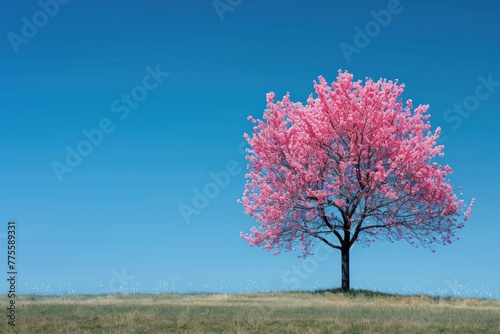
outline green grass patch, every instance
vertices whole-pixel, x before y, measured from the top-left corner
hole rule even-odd
[[[51,296],[20,296],[17,301],[17,325],[14,332],[5,321],[0,325],[0,333],[16,332],[21,333],[500,333],[500,301],[475,299],[443,298],[420,295],[416,296],[405,296],[362,290],[353,290],[347,293],[337,290],[323,290],[311,292],[287,292],[232,294],[179,294],[79,295]],[[7,297],[1,297],[0,301],[6,306]]]

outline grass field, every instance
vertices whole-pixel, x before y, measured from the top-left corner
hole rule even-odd
[[[17,301],[18,307],[15,331],[4,320],[0,326],[0,333],[218,333],[500,333],[500,300],[485,300],[386,295],[364,291],[356,291],[346,294],[335,291],[305,293],[297,292],[233,294],[175,294],[153,295],[113,295],[27,296],[20,296]],[[7,305],[7,297],[1,297],[2,305]],[[6,320],[6,307],[4,311]]]

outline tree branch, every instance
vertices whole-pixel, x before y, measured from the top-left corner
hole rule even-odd
[[[326,244],[333,248],[341,250],[341,247],[334,244],[333,244],[326,239],[321,236],[317,235],[314,236],[319,239],[325,243]]]

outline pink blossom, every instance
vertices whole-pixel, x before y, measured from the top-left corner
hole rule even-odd
[[[291,100],[290,94],[286,94],[280,101],[276,101],[273,91],[266,95],[267,106],[261,120],[247,117],[254,125],[252,135],[244,135],[252,149],[247,151],[248,169],[245,191],[241,200],[245,213],[255,219],[258,226],[251,229],[249,235],[240,234],[249,244],[279,251],[295,249],[291,245],[299,245],[303,255],[309,254],[312,241],[325,231],[338,232],[351,231],[351,242],[371,242],[375,239],[392,241],[404,239],[416,246],[436,243],[447,244],[460,238],[453,235],[470,218],[474,198],[467,207],[455,194],[448,176],[453,172],[450,166],[437,164],[445,146],[436,144],[441,131],[439,127],[432,132],[426,105],[420,105],[414,108],[412,100],[401,101],[404,85],[383,78],[375,82],[369,78],[364,82],[354,81],[351,73],[339,71],[337,80],[329,85],[321,75],[314,84],[315,95],[310,94],[305,105]]]

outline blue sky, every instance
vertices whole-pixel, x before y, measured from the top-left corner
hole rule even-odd
[[[290,91],[293,100],[305,102],[319,74],[333,82],[339,69],[351,71],[357,79],[386,77],[406,84],[404,99],[411,98],[415,104],[430,104],[431,125],[442,126],[446,156],[438,161],[453,167],[452,183],[463,187],[463,199],[477,198],[470,221],[460,235],[462,240],[445,247],[438,247],[435,253],[403,243],[377,243],[368,249],[356,245],[351,252],[351,287],[406,293],[464,294],[500,298],[500,222],[498,216],[499,159],[500,47],[500,5],[494,1],[409,1],[364,1],[338,4],[324,0],[304,2],[224,1],[121,1],[119,5],[108,1],[40,1],[20,2],[8,0],[1,4],[0,103],[0,190],[0,247],[5,251],[7,220],[17,221],[19,289],[22,293],[80,293],[188,291],[238,292],[339,287],[340,281],[340,253],[317,248],[318,254],[305,261],[290,253],[277,256],[249,245],[238,236],[255,224],[235,201],[243,194],[246,163],[242,151],[243,133],[253,130],[247,116],[261,117],[265,107],[265,94],[272,90],[279,97]],[[68,149],[84,152],[80,162],[74,156],[70,167],[66,162]],[[212,194],[205,202],[196,197],[198,191]],[[189,206],[196,210],[184,218],[180,209]],[[90,147],[84,131],[95,135]],[[54,162],[64,165],[68,168],[55,172]],[[228,175],[216,184],[212,175]]]

